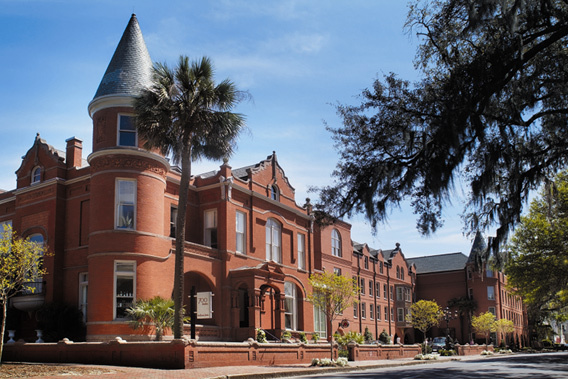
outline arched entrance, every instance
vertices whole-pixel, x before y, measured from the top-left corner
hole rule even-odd
[[[262,285],[260,288],[260,328],[265,330],[275,336],[275,329],[280,329],[280,313],[281,309],[280,302],[280,292],[275,288],[268,285]]]
[[[184,304],[186,311],[186,315],[189,315],[190,305],[190,295],[192,287],[194,287],[196,292],[212,292],[215,296],[214,286],[206,277],[199,273],[195,272],[187,272],[184,276]],[[212,298],[212,307],[213,311],[212,318],[208,319],[200,318],[202,319],[197,320],[197,324],[206,325],[217,325],[216,319],[219,317],[220,303],[221,299],[216,300],[214,295]]]

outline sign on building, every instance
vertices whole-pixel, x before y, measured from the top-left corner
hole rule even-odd
[[[213,292],[197,292],[196,296],[197,304],[197,319],[208,319],[212,318],[212,304]]]

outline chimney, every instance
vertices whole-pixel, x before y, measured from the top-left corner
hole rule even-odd
[[[67,168],[74,168],[72,167],[80,168],[82,165],[82,140],[75,137],[72,137],[66,140],[67,144],[66,149],[66,162]]]

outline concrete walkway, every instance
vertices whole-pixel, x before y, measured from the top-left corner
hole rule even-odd
[[[385,360],[350,362],[348,367],[341,368],[337,367],[312,367],[306,364],[274,366],[233,366],[176,370],[166,370],[126,367],[108,366],[98,366],[114,372],[98,375],[81,376],[85,378],[96,378],[143,379],[154,378],[179,379],[183,378],[190,379],[232,379],[243,378],[252,379],[275,378],[305,375],[345,372],[376,368],[423,364],[453,360],[459,360],[482,359],[483,357],[476,355],[464,357],[441,357],[436,361],[417,361],[410,358],[391,360]],[[37,378],[61,378],[61,376],[46,376]]]

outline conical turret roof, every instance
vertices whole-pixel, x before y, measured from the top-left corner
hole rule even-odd
[[[152,73],[152,62],[145,43],[135,14],[132,14],[131,18],[125,30],[100,84],[93,99],[93,102],[102,97],[113,96],[137,96],[141,89],[150,85]]]

